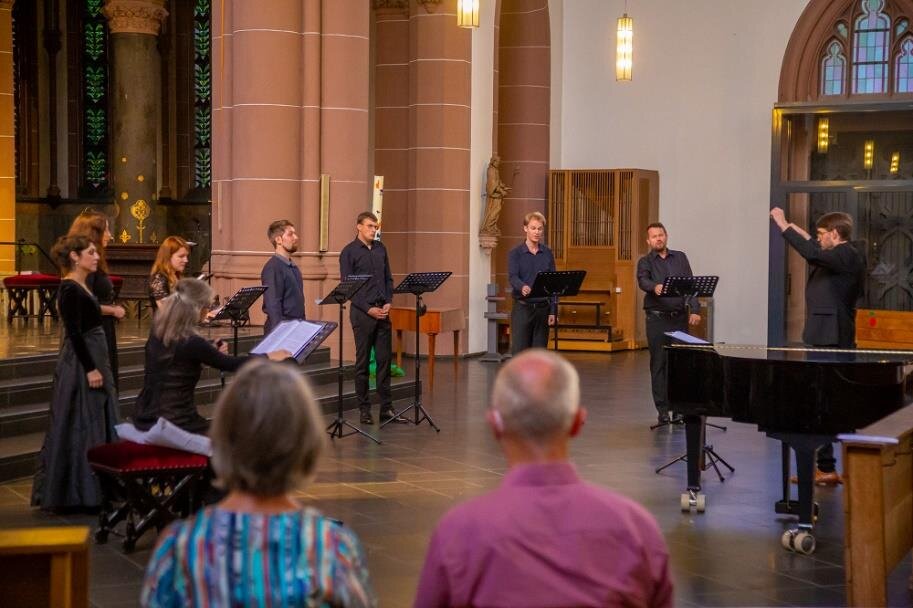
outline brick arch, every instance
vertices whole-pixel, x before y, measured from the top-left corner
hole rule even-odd
[[[548,0],[498,0],[496,5],[495,26],[493,151],[501,156],[501,179],[514,188],[505,199],[499,223],[502,235],[499,249],[506,251],[523,240],[522,217],[530,211],[545,211],[549,162],[550,98],[550,32]],[[506,255],[500,255],[496,265],[497,282],[506,284]]]
[[[781,67],[778,97],[778,102],[803,102],[817,100],[820,94],[820,66],[821,53],[825,43],[833,37],[835,23],[842,18],[850,25],[855,8],[860,0],[811,0],[801,15],[792,33],[786,49]],[[886,11],[893,16],[901,12],[913,21],[913,0],[886,0]],[[847,56],[848,65],[852,59]]]

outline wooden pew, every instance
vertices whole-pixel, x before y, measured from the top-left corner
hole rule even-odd
[[[913,404],[904,408],[853,435],[841,435],[844,468],[845,550],[845,571],[848,606],[886,606],[886,578],[913,546],[913,431]]]
[[[428,353],[429,363],[428,368],[429,390],[433,390],[436,341],[437,334],[447,331],[453,331],[454,364],[456,365],[459,355],[460,331],[465,327],[465,315],[461,309],[428,307],[426,313],[419,319],[419,330],[428,335]],[[392,307],[390,311],[390,319],[395,335],[396,364],[402,368],[402,352],[403,348],[402,339],[403,331],[415,331],[415,307]]]
[[[89,607],[88,594],[89,575],[88,570],[88,548],[89,528],[81,527],[58,527],[0,530],[0,595],[4,608],[46,607],[53,608],[85,608]]]

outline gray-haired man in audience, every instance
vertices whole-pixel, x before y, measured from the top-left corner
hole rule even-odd
[[[501,368],[494,385],[488,420],[511,468],[498,489],[456,507],[444,516],[432,537],[417,592],[415,606],[672,606],[673,598],[666,545],[653,517],[633,501],[580,479],[568,456],[568,441],[579,432],[587,414],[580,404],[579,376],[574,368],[562,357],[541,349],[528,349]]]

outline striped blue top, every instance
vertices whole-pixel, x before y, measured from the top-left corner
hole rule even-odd
[[[376,606],[376,599],[371,588],[364,555],[356,535],[346,527],[311,508],[270,515],[233,512],[210,506],[188,520],[175,522],[163,532],[148,564],[141,599],[143,607],[199,607],[204,608],[261,607]]]

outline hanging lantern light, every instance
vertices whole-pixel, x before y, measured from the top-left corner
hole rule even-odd
[[[457,22],[459,27],[468,28],[478,28],[480,24],[479,10],[479,0],[458,0],[457,13]]]
[[[633,19],[629,17],[626,12],[617,21],[617,27],[616,76],[616,81],[632,81],[633,56]]]
[[[873,169],[874,161],[874,149],[875,145],[873,140],[866,140],[864,144],[864,169],[869,170]]]
[[[825,154],[828,152],[829,144],[829,118],[819,118],[817,128],[817,152],[820,154]]]

